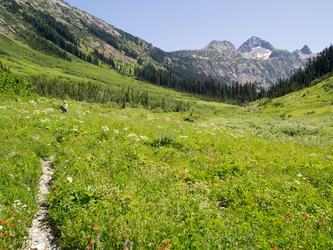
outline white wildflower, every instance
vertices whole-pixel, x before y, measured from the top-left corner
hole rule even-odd
[[[181,135],[178,137],[183,138],[188,138],[188,136],[181,136]]]
[[[109,128],[107,126],[102,126],[102,128],[106,134],[109,130]]]
[[[137,135],[132,133],[133,134],[130,134],[126,137],[131,138],[132,138],[136,140],[136,141],[140,141],[140,139]]]
[[[73,181],[74,180],[70,177],[67,177],[67,179],[71,184]]]
[[[4,227],[0,226],[0,230],[4,229],[2,228]]]
[[[118,134],[119,134],[119,131],[115,129],[114,128],[113,133]]]
[[[140,136],[139,135],[140,139],[144,140],[148,140],[148,137],[144,136]]]
[[[301,174],[296,175],[299,177],[303,177],[303,175]]]

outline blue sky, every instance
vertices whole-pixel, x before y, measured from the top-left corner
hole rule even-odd
[[[214,40],[227,40],[234,44],[236,49],[250,37],[257,36],[269,42],[276,48],[292,51],[302,48],[306,43],[313,52],[319,52],[333,43],[333,33],[332,29],[333,19],[333,0],[204,0],[200,1],[196,0],[80,0],[64,0],[69,4],[97,17],[118,28],[142,39],[165,51],[187,50],[201,49]]]

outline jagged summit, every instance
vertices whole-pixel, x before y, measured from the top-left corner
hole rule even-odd
[[[275,49],[270,43],[258,37],[253,36],[240,46],[237,51],[242,54],[245,58],[250,59],[260,58],[263,59],[267,59],[269,58],[271,54]]]
[[[237,51],[241,53],[249,53],[253,51],[253,49],[257,48],[259,47],[267,50],[272,51],[275,49],[270,43],[258,37],[254,36],[253,36],[240,46]]]
[[[312,54],[311,50],[310,49],[307,45],[303,45],[305,46],[300,50],[303,54],[308,54],[306,55]]]

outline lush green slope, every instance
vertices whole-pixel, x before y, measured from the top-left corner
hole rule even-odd
[[[278,249],[304,248],[329,249],[333,247],[332,236],[332,187],[333,183],[332,160],[332,104],[331,95],[332,77],[315,86],[273,101],[263,100],[248,107],[229,106],[224,104],[196,102],[188,113],[169,113],[156,114],[144,109],[109,109],[93,104],[69,101],[70,110],[67,115],[58,110],[62,100],[34,97],[17,97],[13,100],[2,97],[0,104],[0,155],[1,208],[0,215],[0,248],[18,248],[24,244],[28,227],[37,208],[35,198],[38,179],[41,173],[40,157],[55,156],[54,166],[55,174],[48,200],[50,217],[63,249],[85,249],[89,247],[95,249],[158,249],[162,248],[183,249],[264,249],[272,247]]]

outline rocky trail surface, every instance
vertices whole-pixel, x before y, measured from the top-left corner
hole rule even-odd
[[[39,190],[37,198],[40,205],[40,209],[36,215],[29,230],[29,238],[28,246],[23,249],[26,250],[42,250],[49,249],[56,250],[60,248],[57,245],[57,239],[52,233],[52,227],[47,223],[48,219],[48,208],[45,196],[49,194],[50,191],[51,181],[53,174],[52,162],[54,161],[54,156],[42,159],[42,166],[43,174],[41,177],[39,184]]]

